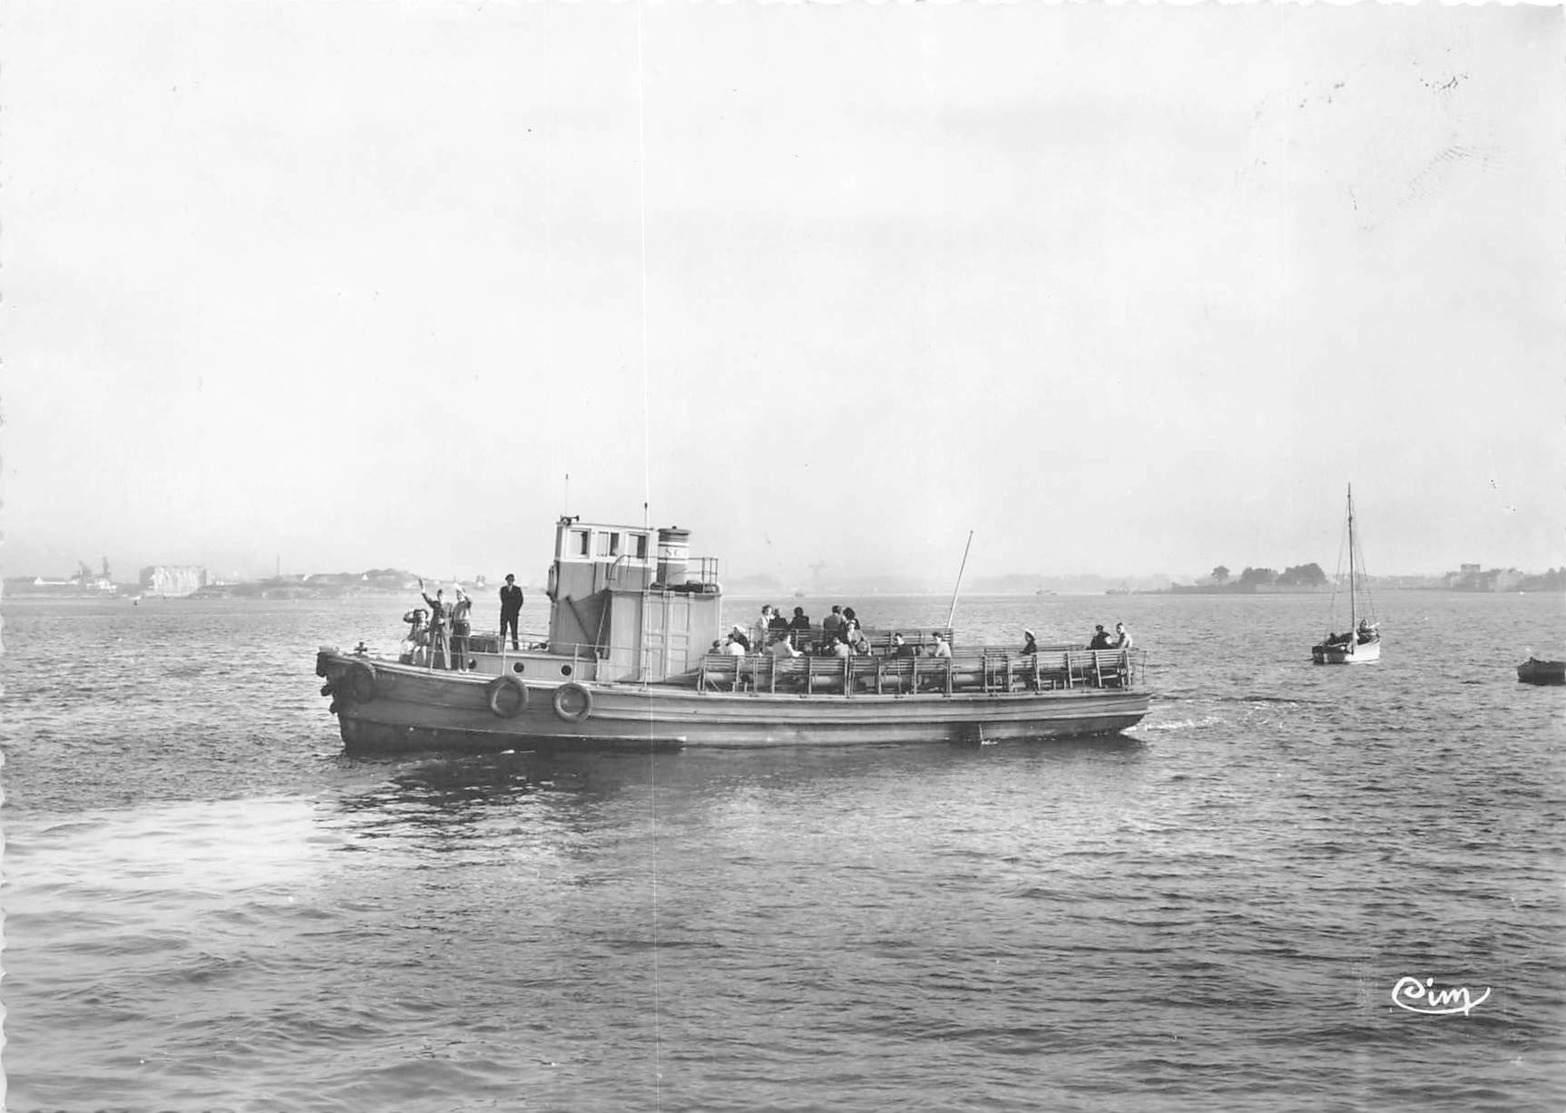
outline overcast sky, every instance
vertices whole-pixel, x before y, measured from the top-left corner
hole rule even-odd
[[[1336,565],[1346,484],[1353,482],[1370,572],[1442,572],[1466,561],[1538,571],[1565,563],[1566,79],[1560,7],[864,4],[191,2],[11,0],[0,68],[4,573],[63,574],[106,555],[123,581],[149,562],[204,563],[220,574],[405,567],[433,575],[542,577],[556,516],[681,526],[732,575],[890,572],[950,583],[972,530],[968,575],[1202,573],[1215,566]]]

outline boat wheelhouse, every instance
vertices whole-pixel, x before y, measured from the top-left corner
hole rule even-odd
[[[322,646],[316,663],[347,749],[369,751],[555,749],[675,749],[685,746],[759,746],[995,740],[1113,734],[1135,725],[1148,712],[1149,696],[1139,688],[1140,651],[1045,646],[1030,654],[965,643],[940,630],[950,656],[931,656],[937,630],[868,630],[864,651],[846,657],[827,654],[819,626],[787,632],[756,629],[743,656],[718,651],[724,626],[717,560],[691,557],[688,530],[591,523],[564,517],[558,523],[548,583],[549,631],[512,650],[495,635],[471,636],[455,670],[434,667],[432,655],[409,653],[396,660]]]

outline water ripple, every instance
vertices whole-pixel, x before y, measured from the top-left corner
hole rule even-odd
[[[42,653],[9,659],[5,884],[9,1107],[69,1110],[823,1109],[1509,1109],[1560,1108],[1566,924],[1560,899],[1566,816],[1558,694],[1522,690],[1500,662],[1529,624],[1555,620],[1531,599],[1421,598],[1432,619],[1398,631],[1383,662],[1366,670],[1313,669],[1300,658],[1315,599],[1130,597],[1114,604],[1156,653],[1153,713],[1128,737],[1086,743],[545,759],[532,754],[360,761],[343,757],[312,673],[314,645],[396,636],[398,611],[375,603],[162,605],[125,612],[6,612],[12,640],[110,634],[88,684],[73,663]],[[996,632],[1089,622],[1100,600],[975,600],[975,625]],[[1405,976],[1492,992],[1468,1017],[1423,1017],[1394,1006],[1390,991]],[[878,600],[924,622],[935,604]]]

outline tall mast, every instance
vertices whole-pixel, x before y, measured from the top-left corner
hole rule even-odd
[[[1350,630],[1357,635],[1356,589],[1354,521],[1352,498],[1352,485],[1348,484],[1348,508],[1347,515],[1350,571],[1350,597],[1351,617]]]

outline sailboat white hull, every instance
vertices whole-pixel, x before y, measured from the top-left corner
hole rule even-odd
[[[1337,665],[1363,664],[1377,662],[1380,657],[1380,640],[1351,646],[1330,646],[1323,644],[1312,647],[1313,662],[1317,664]]]

